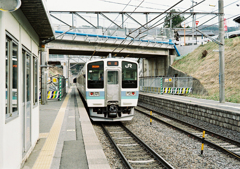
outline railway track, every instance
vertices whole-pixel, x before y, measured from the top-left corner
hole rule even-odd
[[[109,124],[107,125],[102,124],[102,127],[104,132],[111,142],[121,158],[126,168],[131,168],[129,169],[136,168],[150,168],[148,169],[156,168],[163,169],[161,168],[168,169],[172,169],[174,168],[152,149],[148,146],[121,123],[114,123],[114,125]]]
[[[151,111],[149,108],[138,106],[134,108],[139,112],[148,116],[155,120],[165,124],[172,127],[173,128],[179,130],[184,133],[200,141],[202,141],[202,132],[205,131],[205,143],[214,148],[224,152],[239,160],[240,162],[240,142],[235,141],[223,136],[217,134],[207,130],[179,120],[158,112],[153,111],[153,115],[152,116],[148,113]]]

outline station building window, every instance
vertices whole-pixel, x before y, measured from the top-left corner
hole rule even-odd
[[[5,101],[5,111],[6,119],[7,119],[16,115],[18,115],[18,44],[16,40],[7,35],[6,38],[6,53],[5,60],[6,64],[5,69],[5,80],[6,84],[5,89],[5,96],[6,94]]]
[[[34,55],[33,62],[33,73],[34,71],[33,76],[34,76],[33,79],[33,87],[34,85],[33,90],[33,95],[34,93],[33,99],[34,97],[33,102],[33,104],[36,105],[38,101],[38,58],[35,56]]]

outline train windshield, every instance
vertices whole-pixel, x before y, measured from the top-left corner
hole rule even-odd
[[[104,86],[104,79],[103,81],[104,73],[104,65],[103,61],[100,61],[98,62],[89,63],[88,65],[87,76],[88,84],[88,88],[103,88]]]
[[[137,88],[137,64],[135,63],[123,61],[122,64],[122,88]]]

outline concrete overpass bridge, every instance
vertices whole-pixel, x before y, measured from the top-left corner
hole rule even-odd
[[[121,57],[143,58],[143,63],[142,67],[144,76],[162,76],[166,75],[169,66],[177,55],[180,55],[177,50],[174,43],[170,42],[164,42],[149,40],[136,40],[129,38],[126,39],[122,37],[107,36],[103,35],[86,34],[73,32],[69,32],[55,31],[55,36],[58,37],[55,41],[48,43],[47,47],[49,51],[49,54],[77,55],[99,56],[106,57],[110,53],[112,53],[112,56]]]

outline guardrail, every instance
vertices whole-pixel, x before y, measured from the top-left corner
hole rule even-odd
[[[191,77],[140,77],[140,83],[139,81],[140,91],[143,92],[153,93],[162,94],[179,94],[177,95],[183,94],[187,94],[192,92],[193,78]]]

